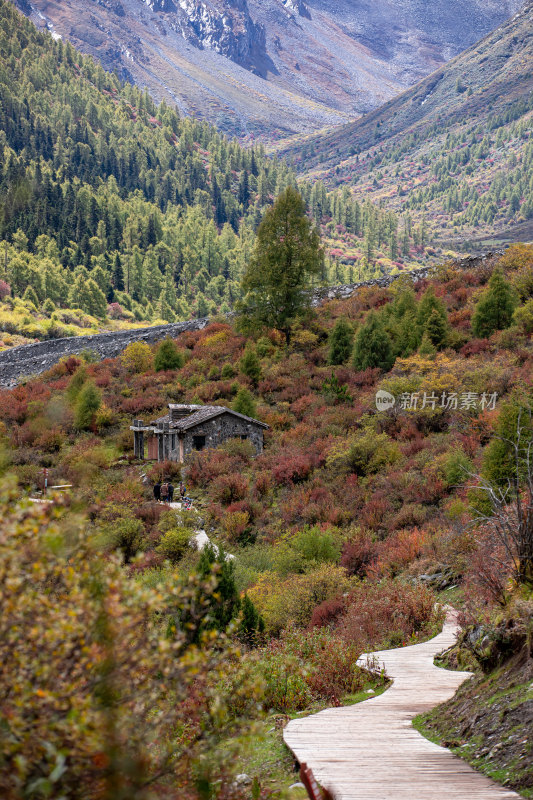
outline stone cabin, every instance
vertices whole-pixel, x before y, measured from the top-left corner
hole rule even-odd
[[[159,461],[170,460],[182,463],[189,453],[218,446],[229,439],[236,438],[250,441],[259,455],[263,450],[263,434],[268,425],[221,406],[209,406],[170,404],[168,414],[145,425],[142,420],[135,419],[130,429],[134,432],[134,450],[136,458]]]

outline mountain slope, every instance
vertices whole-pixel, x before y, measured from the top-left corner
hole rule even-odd
[[[499,230],[506,236],[511,226],[521,238],[530,238],[528,222],[533,216],[531,125],[533,102],[533,2],[528,2],[518,14],[484,39],[406,92],[358,121],[326,134],[300,140],[282,151],[306,175],[321,178],[329,185],[353,185],[356,193],[401,212],[427,213],[431,218],[435,229],[443,239],[482,238]]]
[[[262,135],[274,140],[289,134],[339,125],[382,104],[440,65],[515,12],[522,0],[483,3],[473,0],[458,3],[438,2],[429,11],[421,0],[373,0],[339,0],[185,0],[104,0],[88,3],[83,0],[16,0],[16,4],[38,24],[71,41],[83,51],[99,58],[104,66],[148,88],[156,99],[173,100],[183,112],[196,114],[230,133]]]
[[[113,323],[169,321],[228,311],[240,293],[240,280],[255,243],[255,229],[276,196],[297,179],[284,162],[266,158],[261,144],[244,150],[236,141],[230,141],[205,122],[182,118],[164,102],[157,107],[148,94],[106,72],[91,57],[81,55],[71,45],[38,30],[9,3],[0,0],[0,283],[0,348],[27,340],[73,335]],[[303,190],[329,252],[320,281],[342,283],[380,275],[395,266],[398,218],[391,213],[341,197],[333,197],[305,186]],[[372,263],[361,263],[363,240],[373,230]],[[419,254],[396,265],[402,269],[417,265]],[[341,234],[331,222],[332,215],[346,221]]]

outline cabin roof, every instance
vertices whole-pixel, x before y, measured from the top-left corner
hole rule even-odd
[[[209,406],[191,405],[169,404],[170,413],[151,422],[149,427],[167,423],[172,431],[185,431],[195,427],[205,422],[227,413],[264,429],[270,428],[267,424],[239,413],[231,409],[221,406]],[[178,420],[172,421],[172,410],[188,410],[190,413]]]

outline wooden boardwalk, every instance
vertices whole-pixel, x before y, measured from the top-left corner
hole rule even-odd
[[[381,695],[354,706],[328,709],[312,716],[291,721],[285,728],[284,739],[300,763],[307,763],[312,769],[317,780],[339,800],[501,800],[505,798],[519,798],[518,794],[499,786],[471,768],[468,764],[448,751],[426,740],[411,725],[412,718],[450,698],[470,673],[443,670],[432,665],[434,656],[454,643],[457,629],[455,613],[450,610],[441,634],[423,644],[375,653],[376,658],[394,681],[391,687]],[[364,655],[360,663],[367,663]]]

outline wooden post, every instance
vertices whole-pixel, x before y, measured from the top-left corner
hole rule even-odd
[[[306,764],[301,764],[300,773],[300,778],[306,789],[310,800],[324,800],[324,795],[317,783],[312,771]]]

